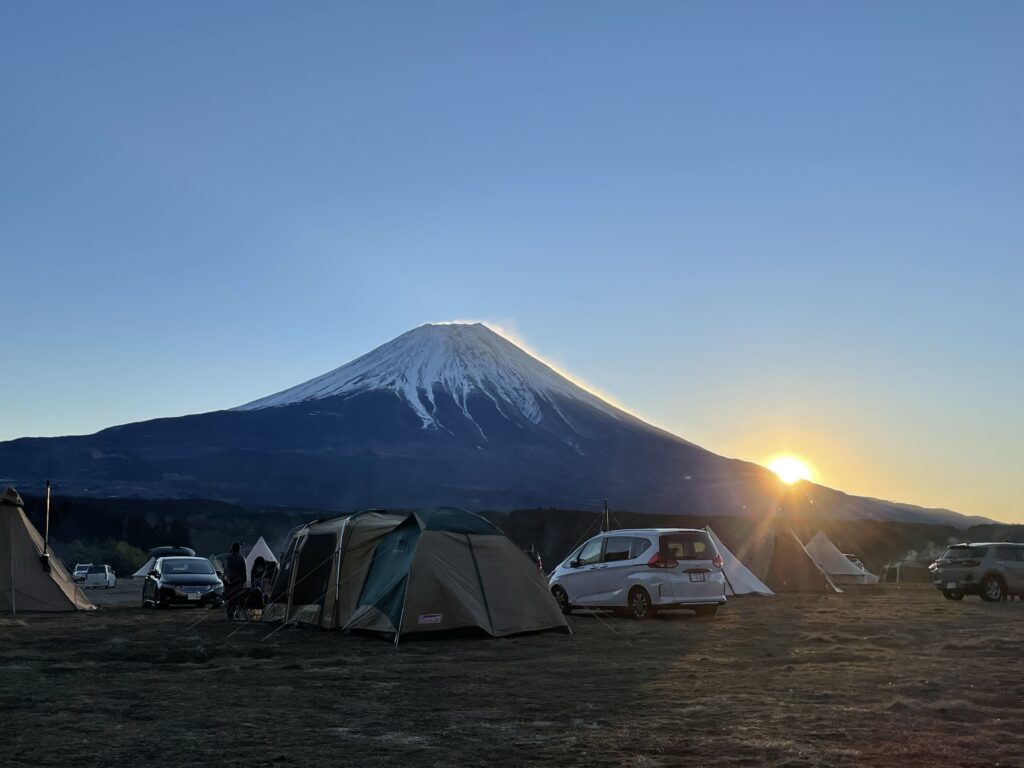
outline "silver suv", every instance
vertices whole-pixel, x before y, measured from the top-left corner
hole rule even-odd
[[[969,594],[977,594],[985,601],[998,602],[1010,595],[1024,595],[1024,544],[1004,542],[964,543],[950,546],[941,557],[930,566],[933,576],[933,583],[948,600],[959,600]]]

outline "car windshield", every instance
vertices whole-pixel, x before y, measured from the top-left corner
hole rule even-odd
[[[199,574],[210,575],[214,574],[214,569],[211,563],[204,558],[165,558],[162,562],[161,571],[163,575],[178,574]]]
[[[941,559],[948,560],[980,559],[984,557],[988,548],[983,546],[975,546],[962,545],[958,546],[949,547]]]
[[[699,531],[664,534],[660,537],[660,551],[678,560],[712,560],[718,553],[707,534]]]

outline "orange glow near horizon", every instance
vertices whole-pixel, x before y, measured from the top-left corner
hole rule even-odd
[[[802,480],[811,481],[814,477],[815,473],[811,465],[804,459],[792,454],[780,454],[770,458],[764,462],[765,466],[773,471],[784,484],[792,485]]]

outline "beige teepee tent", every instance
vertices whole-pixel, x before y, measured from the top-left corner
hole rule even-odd
[[[773,522],[770,530],[754,551],[748,554],[745,563],[752,573],[764,584],[774,592],[803,592],[828,591],[842,592],[829,575],[810,555],[787,521],[779,515]]]
[[[849,560],[833,543],[823,531],[819,531],[805,545],[806,550],[820,567],[838,584],[874,584],[878,582],[878,577],[868,571],[863,566],[859,566]]]
[[[51,612],[94,609],[94,607],[74,582],[64,565],[56,557],[44,556],[44,541],[25,514],[21,497],[13,488],[8,488],[0,497],[0,613],[15,613],[24,611]]]

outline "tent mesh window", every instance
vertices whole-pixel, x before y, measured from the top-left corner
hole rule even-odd
[[[293,600],[293,605],[322,605],[331,571],[333,556],[337,549],[337,535],[333,534],[316,534],[308,536],[300,554],[297,569]]]

